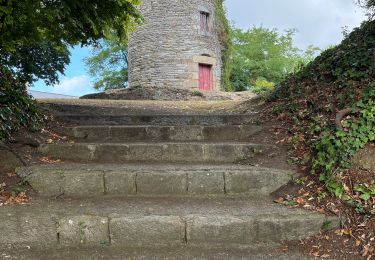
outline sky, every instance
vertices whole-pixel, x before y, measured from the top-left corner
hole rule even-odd
[[[275,28],[281,31],[292,28],[297,29],[297,33],[295,37],[295,43],[301,50],[312,44],[323,49],[331,45],[340,43],[343,37],[343,28],[350,30],[358,26],[365,18],[363,11],[357,7],[352,0],[226,0],[226,6],[230,20],[236,27],[246,30],[255,26],[262,26],[268,28]],[[65,75],[60,77],[60,84],[53,86],[47,86],[41,81],[34,84],[33,90],[76,96],[81,96],[85,94],[96,92],[92,87],[92,83],[85,66],[83,59],[90,56],[90,49],[77,47],[71,50],[71,62],[65,71]]]

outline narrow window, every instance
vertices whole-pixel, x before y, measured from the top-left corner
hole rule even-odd
[[[208,32],[210,28],[209,29],[210,19],[210,14],[206,12],[202,12],[204,11],[200,12],[201,31],[206,32]]]

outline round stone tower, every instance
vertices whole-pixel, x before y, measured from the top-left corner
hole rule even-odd
[[[170,87],[195,90],[208,91],[220,90],[221,78],[221,49],[218,31],[215,22],[216,0],[144,0],[140,8],[144,18],[144,23],[131,35],[129,43],[129,87]]]

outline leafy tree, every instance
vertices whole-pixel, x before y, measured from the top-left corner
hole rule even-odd
[[[140,21],[140,15],[136,7],[140,0],[82,0],[78,1],[70,0],[0,0],[0,139],[8,137],[11,132],[23,127],[34,127],[39,124],[41,117],[35,103],[27,94],[26,89],[27,85],[38,79],[42,79],[48,84],[52,84],[58,81],[58,72],[63,73],[65,67],[69,62],[69,53],[68,48],[77,44],[86,45],[96,43],[101,39],[114,34],[121,40],[125,40],[128,32],[134,23]]]
[[[373,19],[375,15],[375,0],[356,0],[357,4],[362,7],[366,9],[367,9],[367,14],[369,18],[369,19]]]
[[[139,3],[139,0],[83,0],[79,1],[63,0],[0,0],[0,59],[3,66],[10,70],[22,80],[30,82],[38,78],[45,79],[47,83],[57,82],[57,72],[63,72],[64,67],[69,61],[68,47],[78,44],[86,45],[94,43],[110,34],[115,34],[121,39],[126,39],[127,33],[132,24],[141,18],[135,5]],[[46,55],[50,57],[41,57]]]
[[[231,74],[230,79],[235,90],[240,91],[248,89],[255,84],[256,81],[261,82],[267,81],[274,83],[279,83],[284,79],[286,75],[295,71],[303,65],[312,60],[319,49],[311,46],[304,52],[294,46],[293,40],[296,30],[286,30],[284,34],[280,34],[276,29],[269,29],[261,27],[255,27],[246,31],[239,29],[233,29],[233,51],[231,59]]]
[[[86,59],[85,62],[88,67],[88,71],[91,76],[95,79],[94,88],[97,89],[106,90],[122,88],[128,86],[128,55],[127,44],[123,42],[118,38],[114,35],[103,41],[98,45],[94,47],[92,52],[93,54],[91,57]]]

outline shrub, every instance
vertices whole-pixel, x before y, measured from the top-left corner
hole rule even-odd
[[[23,127],[33,130],[39,128],[42,121],[42,117],[34,100],[27,94],[25,85],[17,80],[4,68],[0,68],[0,140],[6,139],[14,131],[18,130]]]
[[[253,92],[259,94],[268,93],[274,91],[275,87],[275,83],[267,81],[266,79],[262,78],[258,78],[255,83],[255,85],[252,89]]]
[[[191,96],[203,97],[204,96],[202,92],[195,90],[194,91],[193,90],[191,94],[193,95]]]

